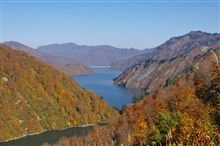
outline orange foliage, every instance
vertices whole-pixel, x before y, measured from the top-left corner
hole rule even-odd
[[[108,121],[111,118],[117,115],[117,112],[99,97],[92,93],[82,88],[74,81],[67,76],[31,56],[27,55],[26,53],[13,50],[2,45],[0,45],[0,114],[0,141],[9,139],[37,132],[41,132],[44,130],[60,129],[77,125],[81,125],[91,123]]]

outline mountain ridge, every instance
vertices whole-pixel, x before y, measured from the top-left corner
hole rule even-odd
[[[123,60],[116,62],[113,63],[112,66],[113,69],[123,68],[123,70],[125,70],[132,66],[133,66],[141,62],[142,61],[149,59],[150,59],[150,57],[157,53],[160,48],[162,49],[164,44],[169,44],[173,43],[178,40],[182,38],[188,36],[186,35],[195,37],[196,35],[198,36],[199,34],[203,34],[207,35],[211,33],[204,32],[199,30],[197,31],[191,31],[188,33],[180,36],[176,36],[172,37],[171,38],[160,45],[158,46],[153,48],[145,49],[147,52],[144,52],[136,56],[133,56],[133,57],[126,60]],[[218,33],[214,33],[211,35],[218,35]]]
[[[118,60],[125,59],[129,58],[133,56],[141,53],[142,51],[133,48],[129,49],[124,49],[115,47],[108,45],[99,45],[95,46],[85,45],[78,45],[74,43],[64,43],[62,44],[51,44],[43,46],[38,47],[37,49],[43,52],[45,52],[54,56],[59,56],[77,60],[79,62],[94,66],[108,66],[112,64],[114,62]]]
[[[139,88],[147,90],[152,90],[160,88],[166,85],[166,82],[173,82],[177,77],[183,73],[183,71],[191,66],[196,65],[196,57],[200,56],[206,52],[210,49],[214,48],[219,47],[220,43],[220,34],[216,33],[212,34],[199,31],[193,31],[180,37],[174,37],[170,39],[164,43],[153,49],[153,51],[148,54],[148,53],[142,55],[143,57],[139,62],[135,63],[118,77],[115,80],[115,84],[127,87],[135,88]]]
[[[86,74],[93,73],[93,72],[87,65],[83,64],[80,63],[75,60],[70,59],[62,57],[56,57],[44,52],[37,50],[25,45],[15,41],[8,41],[6,42],[1,43],[5,45],[6,45],[12,48],[20,51],[24,51],[38,58],[44,62],[65,73],[68,75],[73,76],[71,75]]]

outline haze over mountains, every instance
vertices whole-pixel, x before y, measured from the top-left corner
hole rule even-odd
[[[138,88],[148,90],[154,90],[162,87],[168,85],[166,84],[171,84],[184,73],[193,68],[197,68],[197,64],[204,55],[212,49],[220,46],[220,34],[216,33],[212,34],[199,31],[193,31],[189,33],[182,36],[172,38],[167,41],[161,45],[153,49],[150,53],[142,54],[127,60],[125,63],[129,62],[128,67],[131,63],[131,66],[125,72],[115,79],[115,84],[123,86],[133,88]]]
[[[78,45],[74,43],[66,43],[62,44],[52,44],[38,47],[37,50],[39,50],[47,53],[54,56],[65,57],[67,58],[76,60],[82,63],[83,63],[94,66],[109,66],[114,62],[130,58],[144,52],[137,49],[122,49],[107,45],[94,46],[82,45]]]
[[[64,57],[56,57],[51,55],[47,53],[42,52],[38,50],[37,50],[25,45],[18,42],[13,41],[9,41],[7,42],[3,42],[3,44],[8,46],[12,48],[20,51],[24,51],[36,57],[46,63],[63,72],[67,74],[67,75],[71,75],[84,74],[93,73],[93,72],[87,65],[83,64],[80,63],[75,60],[66,58]]]
[[[84,45],[78,45],[74,43],[54,44],[47,45],[45,46],[41,46],[36,49],[34,49],[18,42],[12,41],[7,41],[9,42],[4,42],[2,43],[17,50],[24,51],[25,51],[34,56],[38,58],[44,62],[49,64],[69,75],[73,75],[82,74],[92,73],[92,70],[87,66],[112,66],[112,69],[116,70],[120,70],[122,71],[126,69],[125,67],[120,68],[123,65],[120,65],[122,61],[126,61],[123,63],[127,64],[127,60],[137,55],[146,53],[151,51],[153,49],[147,49],[141,50],[130,48],[132,49],[122,49],[107,45],[92,46]]]

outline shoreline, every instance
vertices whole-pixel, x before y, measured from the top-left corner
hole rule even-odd
[[[71,128],[83,128],[90,127],[101,124],[108,124],[108,122],[96,122],[98,123],[93,123],[82,125],[69,127],[63,128],[62,129],[50,130],[46,129],[40,132],[37,132],[28,134],[18,137],[13,138],[6,140],[0,141],[0,145],[2,143],[5,143],[16,140],[27,137],[28,136],[32,136],[44,133],[44,132],[59,131],[65,130]]]

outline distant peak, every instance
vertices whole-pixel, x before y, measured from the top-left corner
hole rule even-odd
[[[190,31],[189,34],[194,34],[203,33],[207,33],[199,30],[196,31]]]
[[[66,42],[68,43],[63,43],[63,45],[70,45],[79,46],[75,43],[71,42]],[[62,45],[62,44],[61,43],[61,45]]]
[[[21,44],[21,43],[14,41],[7,41],[3,42],[3,44]],[[23,45],[23,44],[22,43],[22,45]]]
[[[201,31],[192,31],[187,34],[185,35],[205,35],[209,34],[209,33]]]
[[[71,42],[68,42],[64,43],[53,43],[45,45],[43,45],[44,47],[47,46],[65,46],[63,45],[68,46],[79,46],[75,43]],[[40,47],[42,47],[41,45]],[[38,46],[38,48],[39,48],[39,47]]]
[[[170,39],[163,44],[161,45],[171,45],[177,43],[183,44],[181,43],[186,42],[184,43],[188,42],[197,41],[202,39],[206,39],[216,37],[216,39],[220,37],[220,34],[218,33],[209,33],[201,31],[191,31],[188,33],[183,35],[170,38]]]
[[[21,48],[24,49],[31,49],[31,47],[25,45],[19,42],[13,41],[6,41],[1,44],[3,44],[10,47],[18,49],[20,48],[21,50]]]

